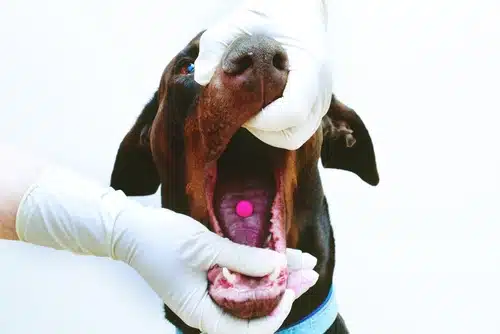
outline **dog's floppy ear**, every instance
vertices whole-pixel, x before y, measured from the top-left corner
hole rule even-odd
[[[324,167],[349,171],[356,174],[365,182],[373,186],[379,185],[379,176],[373,144],[369,133],[365,125],[356,112],[336,99],[333,95],[328,113],[324,117],[322,121],[323,131],[323,141],[321,153],[321,160]]]
[[[110,186],[116,190],[121,190],[128,196],[144,196],[153,194],[157,191],[160,184],[160,179],[155,165],[150,147],[150,130],[158,109],[158,91],[144,108],[135,123],[123,139],[118,149],[111,176]]]

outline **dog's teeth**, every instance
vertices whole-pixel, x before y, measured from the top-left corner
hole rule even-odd
[[[278,277],[280,273],[280,268],[275,268],[275,270],[269,275],[269,279],[272,281],[276,280]]]
[[[223,267],[222,272],[223,275],[226,280],[231,283],[234,283],[236,279],[235,275],[230,273],[230,271],[225,267]]]
[[[264,244],[266,249],[267,248],[268,248],[272,237],[271,234],[267,237],[267,238]]]

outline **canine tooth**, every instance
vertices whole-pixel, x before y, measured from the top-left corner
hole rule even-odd
[[[275,268],[275,270],[269,275],[269,279],[273,281],[277,279],[280,273],[280,269],[279,268]]]
[[[222,272],[223,275],[226,280],[231,283],[234,283],[236,278],[234,274],[231,274],[229,270],[225,267],[223,267]]]
[[[272,238],[271,233],[267,238],[264,244],[266,246],[264,247],[269,247],[269,244],[271,240],[271,236]]]

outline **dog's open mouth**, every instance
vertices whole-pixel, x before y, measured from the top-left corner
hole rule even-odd
[[[225,150],[216,162],[211,164],[207,171],[207,186],[206,193],[211,229],[220,235],[226,237],[234,242],[254,247],[267,248],[283,253],[286,249],[286,239],[284,229],[284,188],[283,181],[284,151],[264,144],[244,129],[240,129],[233,137]],[[285,290],[288,273],[286,268],[278,268],[268,276],[259,278],[250,277],[216,266],[209,271],[208,275],[210,296],[221,308],[238,317],[247,319],[265,316],[271,313],[279,302]]]

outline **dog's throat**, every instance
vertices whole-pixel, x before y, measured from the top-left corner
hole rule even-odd
[[[254,166],[240,166],[233,168],[221,168],[215,188],[214,197],[214,210],[224,235],[234,242],[251,246],[263,248],[267,246],[267,240],[270,235],[270,228],[271,210],[274,198],[276,194],[276,183],[274,179],[273,171],[266,171]]]

